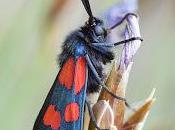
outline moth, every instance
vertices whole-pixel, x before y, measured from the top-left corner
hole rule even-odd
[[[127,106],[129,106],[125,98],[120,97],[111,92],[105,85],[104,82],[103,65],[111,62],[114,58],[114,54],[112,50],[115,46],[135,40],[143,40],[139,37],[132,37],[132,38],[114,43],[107,43],[107,37],[110,33],[110,31],[119,25],[125,20],[128,15],[136,15],[131,13],[127,14],[119,23],[117,23],[110,28],[105,28],[104,24],[102,20],[93,16],[90,5],[88,0],[81,0],[87,13],[89,17],[85,25],[81,27],[73,32],[68,36],[63,44],[61,53],[59,57],[59,64],[61,69],[59,71],[53,85],[50,90],[41,109],[34,125],[33,130],[83,130],[84,109],[86,104],[88,107],[89,113],[92,120],[97,129],[102,130],[98,126],[95,119],[89,102],[87,98],[87,94],[99,91],[101,87],[117,99],[125,101]]]

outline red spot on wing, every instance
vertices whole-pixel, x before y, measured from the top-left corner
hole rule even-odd
[[[68,122],[73,122],[78,120],[79,116],[79,105],[78,104],[74,102],[75,103],[71,103],[66,106],[65,113],[65,121]]]
[[[63,85],[68,89],[71,89],[73,82],[74,76],[74,72],[75,68],[74,59],[73,58],[69,58],[68,61],[67,60],[61,69],[61,71],[58,78],[59,82]]]
[[[52,126],[50,127],[55,130],[59,128],[60,126],[61,121],[61,117],[60,112],[56,111],[55,108],[57,106],[53,105],[49,105],[49,106],[43,118],[43,121],[44,125],[48,126]]]
[[[75,94],[79,93],[85,84],[86,76],[86,62],[84,57],[79,57],[77,60],[75,70],[74,84],[75,86]]]

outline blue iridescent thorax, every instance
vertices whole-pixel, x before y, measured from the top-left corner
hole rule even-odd
[[[80,56],[84,56],[86,53],[86,49],[84,44],[82,43],[78,43],[75,45],[74,56],[76,57]]]

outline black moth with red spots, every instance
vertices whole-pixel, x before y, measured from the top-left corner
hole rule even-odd
[[[102,71],[103,70],[102,66],[107,63],[111,62],[114,58],[114,55],[111,49],[116,45],[117,45],[134,40],[140,40],[142,38],[136,37],[123,41],[112,44],[107,42],[107,37],[110,31],[109,30],[114,28],[106,29],[104,26],[103,21],[93,16],[90,7],[88,0],[81,0],[89,16],[89,20],[85,24],[84,26],[77,30],[72,33],[68,36],[63,44],[63,48],[62,52],[59,57],[60,69],[54,83],[49,92],[42,108],[38,116],[34,125],[33,130],[82,130],[83,126],[84,109],[85,103],[89,104],[85,97],[89,93],[95,92],[99,90],[99,85],[107,91],[113,96],[118,99],[126,101],[125,99],[117,96],[111,92],[107,89],[103,82],[104,75]],[[95,125],[97,129],[101,130],[97,125],[94,118],[93,120]],[[89,116],[93,117],[92,112]],[[88,108],[90,109],[90,105]]]

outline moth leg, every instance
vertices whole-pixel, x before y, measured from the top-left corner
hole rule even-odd
[[[125,44],[125,43],[137,40],[143,41],[144,40],[140,37],[134,37],[124,40],[114,43],[92,43],[91,42],[92,46],[97,46],[110,47],[119,46],[117,45]]]
[[[108,29],[111,30],[115,28],[124,22],[125,19],[129,17],[127,16],[133,16],[138,17],[137,14],[133,13],[127,13],[120,21]]]
[[[127,43],[132,41],[139,40],[142,42],[144,40],[140,37],[131,37],[131,38],[124,40],[114,43],[114,46],[116,46]]]
[[[86,54],[85,57],[87,61],[88,65],[92,71],[100,86],[112,96],[117,99],[120,100],[124,101],[126,106],[130,109],[132,109],[133,110],[131,106],[129,104],[125,98],[118,96],[109,90],[107,86],[103,83],[96,70],[92,63],[88,54]]]
[[[87,97],[85,101],[88,108],[88,111],[91,119],[93,123],[98,130],[110,130],[108,129],[102,129],[97,125],[97,121],[96,120],[92,109],[88,100],[87,101]]]

